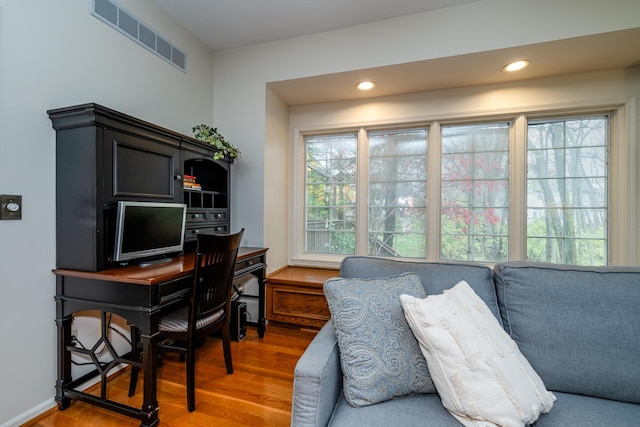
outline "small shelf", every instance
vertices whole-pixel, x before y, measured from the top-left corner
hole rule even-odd
[[[184,189],[184,202],[189,208],[218,209],[228,209],[228,201],[227,194],[225,193],[214,191],[198,190]]]

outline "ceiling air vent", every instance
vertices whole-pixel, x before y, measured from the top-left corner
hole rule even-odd
[[[149,26],[141,21],[134,15],[122,7],[116,2],[112,0],[90,0],[91,6],[90,13],[111,27],[117,30],[142,46],[186,73],[186,53],[181,50]]]

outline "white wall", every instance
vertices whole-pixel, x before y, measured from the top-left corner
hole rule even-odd
[[[201,122],[210,123],[213,116],[213,55],[207,48],[169,17],[150,0],[119,0],[120,4],[187,52],[187,75],[89,14],[89,0],[0,0],[0,194],[18,194],[23,196],[23,215],[20,221],[0,221],[0,382],[5,387],[0,400],[0,423],[14,424],[24,421],[53,404],[56,375],[55,280],[51,271],[55,266],[55,133],[46,112],[49,109],[89,102],[94,102],[189,135],[190,127]]]
[[[214,63],[214,116],[216,124],[233,140],[238,142],[247,154],[238,165],[241,175],[234,172],[233,223],[247,228],[245,235],[253,244],[276,248],[280,246],[273,240],[287,234],[281,223],[269,224],[270,230],[266,231],[263,225],[264,217],[288,217],[287,205],[275,206],[267,201],[286,190],[284,186],[264,186],[254,184],[272,181],[272,176],[281,174],[279,166],[264,162],[269,157],[264,150],[281,150],[276,142],[266,135],[269,120],[283,121],[282,116],[265,111],[272,104],[266,100],[265,84],[271,82],[464,54],[639,27],[640,23],[640,3],[636,0],[615,0],[607,2],[596,0],[541,0],[535,1],[482,0],[472,3],[330,32],[257,45],[216,53]],[[279,260],[289,257],[270,249],[269,257]],[[269,261],[269,272],[284,266]],[[283,147],[289,144],[288,138],[278,141]]]

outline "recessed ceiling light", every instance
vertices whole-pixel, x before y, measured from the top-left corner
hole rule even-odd
[[[507,72],[511,72],[520,70],[526,67],[530,64],[530,60],[524,59],[512,62],[508,64],[503,67],[503,71]]]
[[[359,82],[356,86],[358,89],[364,91],[372,89],[376,85],[375,82],[371,81],[361,81],[363,82]]]

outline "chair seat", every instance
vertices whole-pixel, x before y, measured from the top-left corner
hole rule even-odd
[[[185,307],[160,319],[158,327],[159,331],[166,332],[186,332],[188,327],[189,307]],[[196,323],[196,329],[198,330],[214,323],[224,315],[224,309],[221,309],[208,316],[200,319]]]

